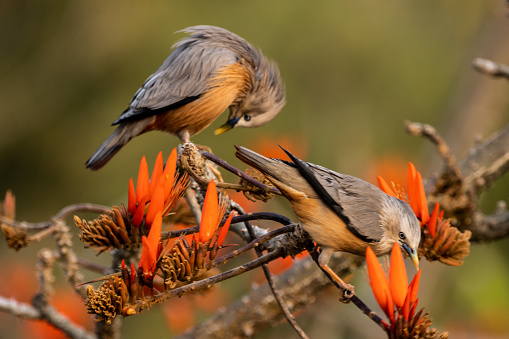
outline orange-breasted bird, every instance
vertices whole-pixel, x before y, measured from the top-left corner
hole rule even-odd
[[[214,132],[219,134],[235,127],[257,127],[265,124],[275,118],[285,104],[285,88],[276,64],[266,59],[259,49],[254,47],[241,37],[222,28],[202,25],[187,28],[181,31],[191,35],[175,43],[173,51],[155,73],[150,76],[136,93],[129,106],[113,124],[118,126],[112,134],[87,161],[86,167],[95,170],[100,169],[132,138],[149,131],[158,130],[177,135],[182,142],[189,142],[191,137],[204,129],[217,119],[222,112],[229,108],[228,121]]]
[[[334,251],[342,251],[364,256],[369,245],[378,257],[389,253],[394,243],[398,243],[401,248],[408,253],[417,268],[418,266],[417,248],[420,241],[421,234],[419,222],[408,203],[388,195],[376,187],[356,177],[338,173],[320,166],[302,161],[283,148],[293,162],[272,158],[270,159],[243,147],[235,146],[237,158],[264,173],[289,201],[303,228],[320,247],[321,251],[318,261],[321,267],[340,285],[347,290],[353,291],[352,287],[344,283],[327,265]]]

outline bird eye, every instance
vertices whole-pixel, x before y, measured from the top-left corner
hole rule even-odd
[[[251,116],[246,114],[246,115],[243,116],[244,120],[249,121],[251,120]]]
[[[399,234],[398,235],[401,240],[404,240],[406,238],[404,233],[403,232],[399,232]]]

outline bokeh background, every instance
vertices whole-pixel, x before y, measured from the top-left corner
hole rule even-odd
[[[0,10],[0,194],[10,188],[17,197],[17,219],[33,222],[47,220],[65,205],[82,202],[110,205],[126,202],[128,179],[136,174],[141,156],[145,154],[151,164],[160,150],[167,156],[179,139],[156,132],[134,139],[104,168],[96,173],[86,170],[83,163],[114,129],[109,126],[127,106],[136,90],[169,54],[172,44],[184,35],[172,33],[191,25],[210,24],[227,28],[261,48],[267,56],[277,61],[287,87],[287,106],[271,124],[257,129],[238,129],[214,137],[213,130],[226,120],[226,114],[192,141],[210,146],[217,155],[244,169],[233,155],[234,143],[269,152],[284,144],[306,160],[374,182],[378,173],[404,184],[407,161],[413,161],[426,178],[441,169],[441,162],[429,142],[404,134],[404,120],[426,122],[437,127],[461,160],[478,139],[488,136],[509,122],[509,83],[478,74],[470,68],[473,57],[484,57],[509,64],[509,9],[503,0],[405,1],[328,0],[316,1],[148,1],[42,1],[2,0]],[[474,246],[463,267],[452,268],[436,263],[422,265],[420,304],[430,312],[434,327],[449,331],[452,338],[506,338],[509,333],[509,241]],[[122,338],[136,338],[146,334],[165,339],[213,313],[219,307],[240,296],[253,280],[263,281],[256,272],[233,282],[227,282],[207,295],[184,298],[123,321]],[[321,295],[316,303],[299,312],[299,320],[312,338],[384,337],[377,327],[354,307],[339,304],[334,289]],[[37,248],[53,245],[49,240],[17,253],[7,250],[4,243],[0,243],[0,294],[27,301],[36,289],[34,267]],[[0,313],[0,337],[48,337],[55,334],[43,326]],[[54,297],[56,305],[89,329],[93,325],[69,287],[57,287]],[[501,179],[483,198],[483,211],[493,212],[497,200],[507,200],[508,178]],[[281,198],[266,205],[259,203],[248,208],[278,212],[295,218]],[[359,294],[376,308],[361,270],[352,278]],[[293,334],[286,323],[261,332],[260,339]],[[79,254],[107,264],[107,254],[96,258],[76,244]],[[62,280],[60,270],[55,270],[58,280]]]

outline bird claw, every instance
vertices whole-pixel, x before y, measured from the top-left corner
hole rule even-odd
[[[355,293],[354,286],[349,284],[343,284],[345,285],[341,286],[341,291],[339,297],[339,301],[343,303],[349,303],[354,296],[355,296]]]

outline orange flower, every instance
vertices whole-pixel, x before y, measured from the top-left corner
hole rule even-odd
[[[164,167],[163,165],[162,151],[158,154],[151,177],[149,178],[148,166],[144,156],[141,160],[136,189],[135,192],[133,179],[131,178],[129,183],[128,210],[132,218],[132,222],[134,226],[140,226],[145,216],[145,228],[149,230],[158,211],[164,216],[168,213],[182,195],[188,183],[188,176],[184,175],[177,182],[175,176],[176,176],[177,154],[175,147],[171,153]]]
[[[435,205],[434,209],[430,218],[430,220],[428,224],[428,229],[432,238],[433,236],[434,238],[435,234],[436,226],[439,218],[442,219],[443,214],[443,210],[440,217],[439,216],[439,206],[438,201]]]
[[[162,227],[162,217],[161,212],[158,212],[155,217],[151,228],[149,232],[148,237],[142,236],[142,253],[140,259],[139,265],[142,269],[144,277],[147,282],[151,282],[153,280],[157,262],[159,256],[162,250],[162,246],[160,246],[160,239]]]
[[[389,278],[389,282],[391,294],[394,300],[394,304],[400,309],[403,305],[406,297],[407,291],[408,281],[404,262],[400,247],[397,243],[395,243],[392,250],[391,258],[390,263]]]
[[[200,225],[199,238],[199,243],[205,243],[211,239],[217,229],[219,224],[223,217],[227,206],[227,200],[221,197],[221,204],[219,201],[217,190],[214,180],[211,180],[208,185],[203,205]],[[226,235],[226,232],[222,237],[222,241]]]
[[[417,172],[414,165],[410,161],[408,168],[408,177],[407,181],[408,189],[408,196],[409,202],[414,212],[423,225],[427,224],[429,220],[429,212],[421,174]]]
[[[218,236],[217,244],[219,248],[220,247],[221,247],[226,237],[228,231],[234,214],[231,212],[224,224]]]
[[[391,252],[391,257],[389,275],[389,282],[372,249],[368,247],[366,253],[366,259],[369,278],[373,293],[379,305],[390,320],[392,328],[396,321],[402,315],[407,321],[413,317],[418,300],[417,295],[421,271],[419,270],[410,284],[408,286],[407,274],[399,244],[395,243]]]
[[[391,304],[392,298],[387,279],[383,270],[373,250],[368,245],[366,253],[366,259],[369,278],[373,293],[378,303],[384,312],[390,317],[390,313],[391,315],[389,304]],[[393,319],[391,317],[391,322]]]

